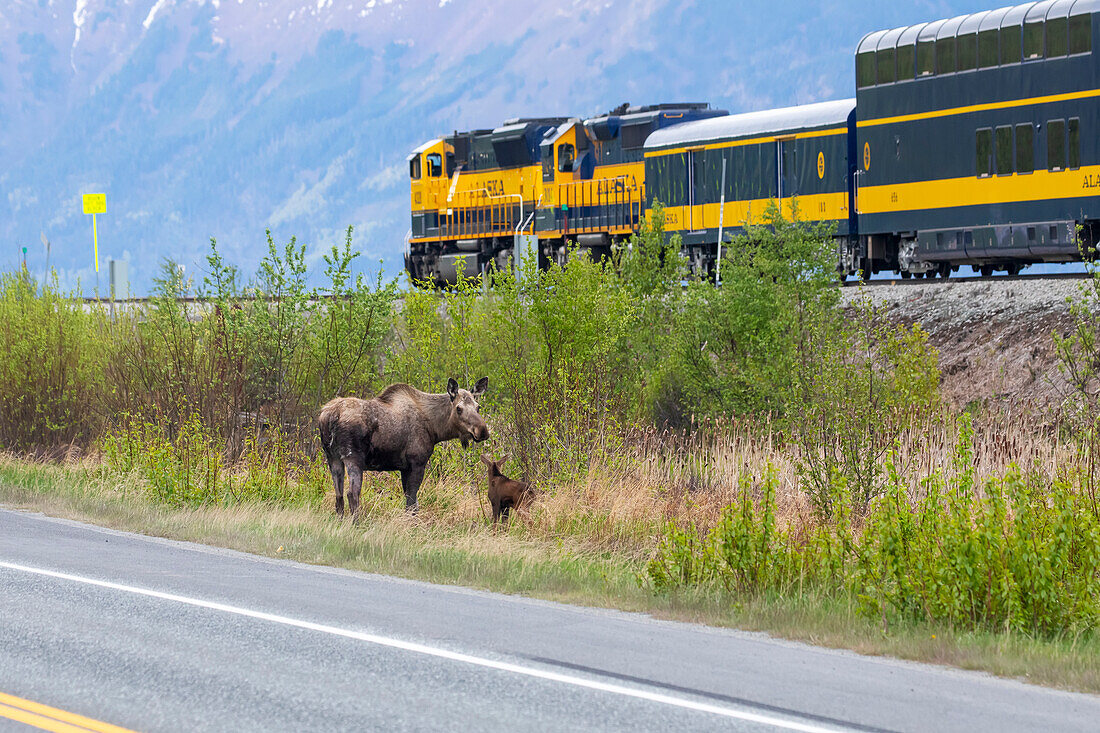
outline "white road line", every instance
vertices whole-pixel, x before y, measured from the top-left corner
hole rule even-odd
[[[472,665],[629,697],[686,709],[807,733],[835,733],[839,728],[821,726],[692,700],[517,664],[464,654],[413,642],[326,625],[240,607],[39,568],[1,561],[0,567],[178,603],[357,640],[391,648]]]

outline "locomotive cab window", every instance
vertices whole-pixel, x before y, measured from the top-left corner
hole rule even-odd
[[[997,176],[1010,175],[1013,173],[1013,131],[1011,126],[1003,126],[995,128],[995,151],[996,173]]]
[[[1021,44],[1022,29],[1020,25],[1012,25],[1000,29],[1000,63],[1003,65],[1016,63],[1020,62],[1022,57]]]
[[[1065,169],[1066,155],[1065,120],[1049,120],[1046,125],[1047,133],[1047,166],[1050,171],[1061,171]]]
[[[1045,24],[1045,31],[1046,45],[1045,54],[1047,58],[1054,58],[1067,55],[1068,50],[1067,41],[1068,34],[1067,27],[1068,21],[1066,17],[1060,18],[1051,18]]]
[[[990,177],[992,174],[992,138],[993,132],[991,128],[976,130],[976,175],[980,178]]]
[[[575,156],[575,149],[573,145],[569,143],[565,143],[558,146],[558,172],[571,172],[573,168],[573,164]]]
[[[420,179],[422,174],[421,169],[421,160],[420,155],[416,155],[410,159],[410,179],[416,180]]]
[[[1068,169],[1075,169],[1080,167],[1080,149],[1079,118],[1071,118],[1068,121],[1067,133],[1068,162]]]
[[[876,77],[875,53],[872,51],[858,54],[856,59],[857,77],[857,87],[861,89],[875,85]]]
[[[448,178],[452,177],[457,167],[455,154],[449,151],[446,155],[446,174]]]
[[[442,156],[437,153],[432,153],[425,156],[428,167],[428,177],[438,177],[442,175]]]
[[[1068,30],[1069,42],[1069,54],[1087,53],[1091,51],[1091,41],[1092,31],[1091,14],[1082,14],[1069,18]]]
[[[1015,131],[1016,171],[1021,174],[1028,174],[1034,172],[1034,126],[1030,123],[1016,125]]]
[[[1025,23],[1023,33],[1023,58],[1026,60],[1042,58],[1044,55],[1044,22],[1040,22]]]

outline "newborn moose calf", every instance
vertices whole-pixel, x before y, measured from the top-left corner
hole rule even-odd
[[[488,496],[493,512],[493,520],[494,524],[503,515],[502,523],[507,523],[509,511],[512,507],[519,511],[524,510],[533,502],[536,492],[528,483],[511,479],[504,475],[500,469],[510,456],[506,455],[498,461],[491,460],[486,454],[482,454],[481,459],[488,467]]]

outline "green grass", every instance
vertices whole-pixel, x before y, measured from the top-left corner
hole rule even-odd
[[[899,624],[888,629],[858,614],[855,599],[804,594],[781,597],[771,594],[740,598],[694,590],[659,596],[637,582],[641,566],[636,557],[574,546],[567,541],[532,540],[521,531],[497,532],[481,524],[439,526],[406,517],[395,498],[392,509],[357,525],[337,520],[322,508],[281,508],[255,503],[192,509],[167,507],[148,500],[139,486],[91,464],[44,464],[0,457],[0,504],[149,535],[204,543],[269,556],[577,604],[648,613],[656,617],[752,630],[819,645],[983,671],[1045,685],[1100,694],[1100,642],[1095,635],[1044,639],[1017,634],[955,631],[948,627],[922,623]]]

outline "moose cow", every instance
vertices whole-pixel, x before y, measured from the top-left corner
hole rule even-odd
[[[318,420],[321,441],[334,482],[336,514],[344,515],[344,483],[345,467],[350,480],[348,491],[348,511],[354,518],[358,513],[363,471],[400,471],[407,510],[416,514],[418,492],[429,460],[437,443],[458,438],[466,448],[470,441],[480,442],[489,439],[489,429],[480,414],[477,399],[487,390],[488,378],[483,376],[471,390],[460,389],[455,379],[449,379],[446,394],[425,393],[406,384],[392,384],[373,399],[365,400],[352,397],[334,398],[322,408]]]

